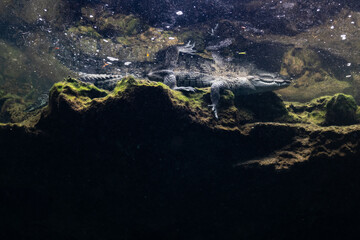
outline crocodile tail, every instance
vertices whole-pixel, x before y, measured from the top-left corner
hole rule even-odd
[[[79,74],[79,78],[77,78],[81,81],[91,83],[99,82],[109,80],[120,79],[124,77],[125,76],[120,75],[102,74],[89,74],[80,72]]]

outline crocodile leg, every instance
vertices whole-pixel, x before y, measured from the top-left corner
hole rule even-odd
[[[186,45],[182,46],[178,46],[177,48],[178,52],[180,52],[190,54],[195,54],[196,52],[196,50],[192,49],[195,47],[195,43],[193,44],[192,45],[190,40]]]
[[[174,87],[173,90],[181,91],[190,92],[196,92],[196,89],[192,87]]]
[[[175,77],[174,73],[170,73],[172,74],[169,74],[164,77],[164,81],[163,83],[172,89],[174,89],[176,86],[176,75]]]
[[[224,88],[225,82],[221,81],[216,81],[218,82],[213,83],[211,87],[211,91],[210,95],[212,103],[212,104],[208,106],[213,108],[212,109],[212,110],[214,113],[215,118],[218,119],[218,106],[220,98],[220,91]]]

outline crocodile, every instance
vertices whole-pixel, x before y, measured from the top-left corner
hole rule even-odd
[[[172,46],[167,49],[164,64],[159,70],[150,71],[146,76],[149,80],[162,82],[169,87],[174,90],[189,92],[195,92],[196,88],[211,87],[211,106],[215,116],[218,120],[218,108],[221,92],[226,89],[231,90],[235,95],[245,95],[264,92],[271,91],[286,87],[290,84],[290,81],[277,74],[265,72],[255,72],[252,74],[245,74],[240,71],[234,73],[227,70],[209,74],[195,71],[181,70],[176,70],[179,53],[193,54],[197,51],[193,50],[195,45],[189,42],[185,45],[181,46]],[[93,74],[79,73],[79,80],[86,82],[92,83],[96,86],[108,90],[112,90],[116,83],[124,77],[123,75]],[[210,49],[215,51],[218,49],[231,44],[232,40],[228,39],[216,45]]]
[[[291,81],[277,74],[264,72],[260,72],[245,76],[220,76],[197,72],[178,71],[168,70],[159,70],[148,73],[147,77],[153,81],[162,81],[172,89],[183,91],[195,92],[197,88],[210,87],[211,89],[210,95],[212,104],[210,105],[216,119],[218,119],[218,108],[221,92],[226,89],[231,90],[235,96],[242,95],[246,95],[271,91],[284,88],[290,85]]]
[[[221,76],[208,74],[199,72],[185,71],[177,71],[167,69],[149,72],[147,76],[149,80],[153,81],[162,82],[169,87],[174,90],[190,92],[196,92],[196,88],[201,88],[210,87],[211,89],[210,95],[211,99],[211,105],[214,115],[218,120],[218,108],[221,92],[226,89],[231,90],[235,96],[242,95],[246,95],[271,91],[284,88],[290,85],[291,81],[284,78],[277,74],[264,72],[260,72],[245,76]],[[79,80],[86,82],[92,83],[101,88],[111,90],[116,83],[124,77],[123,75],[91,74],[79,73],[80,77]]]
[[[146,76],[149,80],[162,82],[174,90],[190,92],[196,92],[196,88],[211,87],[211,105],[214,115],[218,120],[218,108],[221,92],[226,89],[232,90],[235,95],[245,95],[270,91],[286,87],[290,84],[290,81],[285,79],[279,75],[270,73],[260,72],[254,74],[240,75],[226,71],[219,74],[211,73],[211,74],[194,71],[182,70],[183,71],[176,70],[179,53],[193,54],[197,51],[193,50],[195,44],[188,43],[181,46],[170,46],[166,51],[166,56],[164,64],[160,70],[150,71]],[[79,72],[77,75],[79,80],[85,82],[93,84],[98,87],[107,90],[113,90],[116,85],[126,75],[118,74],[90,74]],[[215,51],[225,45],[231,44],[231,40],[227,40],[223,43],[221,42],[210,49]],[[135,77],[140,78],[144,77],[136,74]],[[32,106],[29,111],[36,109]],[[42,97],[41,99],[46,99]]]
[[[89,74],[81,72],[79,72],[78,75],[78,79],[83,82],[94,84],[97,87],[106,90],[112,91],[120,80],[125,77],[125,75],[117,74]]]

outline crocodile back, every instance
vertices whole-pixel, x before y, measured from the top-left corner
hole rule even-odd
[[[94,84],[96,87],[101,88],[106,90],[110,90],[110,91],[114,89],[118,81],[119,81],[125,76],[121,75],[101,74],[93,74],[79,73],[79,79],[80,81]]]
[[[198,88],[206,87],[210,87],[211,85],[215,80],[213,76],[206,74],[198,72],[175,72],[176,78],[177,86],[192,87],[200,87]]]
[[[79,78],[77,78],[81,81],[91,83],[99,82],[104,81],[116,79],[120,79],[124,77],[123,75],[119,75],[105,74],[89,74],[80,72],[79,74],[78,72]]]

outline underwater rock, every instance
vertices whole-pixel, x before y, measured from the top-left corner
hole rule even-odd
[[[358,123],[360,119],[357,115],[358,107],[354,99],[351,95],[347,95],[340,93],[333,96],[324,96],[314,99],[307,103],[286,102],[286,106],[292,116],[302,122],[313,123],[324,126],[333,125],[337,125],[344,126]]]
[[[286,102],[287,108],[291,114],[294,114],[294,117],[298,119],[303,122],[312,123],[320,125],[323,125],[325,121],[326,110],[326,106],[327,102],[331,99],[331,96],[324,96],[312,100],[309,102],[305,103],[291,102]]]
[[[241,124],[230,122],[230,114],[236,112],[237,101],[229,90],[222,96],[223,112],[218,122],[214,119],[208,106],[209,89],[187,95],[174,91],[163,84],[129,77],[119,82],[114,91],[109,92],[70,78],[57,84],[51,89],[49,106],[42,110],[41,120],[27,125],[11,124],[0,124],[1,175],[3,180],[0,190],[3,195],[1,212],[5,216],[10,216],[1,234],[19,239],[36,239],[55,234],[61,238],[71,235],[79,239],[88,239],[89,234],[95,239],[110,239],[116,236],[126,239],[154,238],[159,239],[191,239],[195,236],[201,239],[265,239],[269,236],[281,239],[303,239],[307,236],[324,236],[339,231],[343,237],[348,228],[357,229],[357,216],[351,217],[355,209],[359,209],[360,131],[360,125],[323,127],[312,124],[264,122]],[[273,107],[269,104],[262,108],[254,102],[251,107],[259,111],[256,116],[265,111],[283,112],[282,103],[275,94],[270,93],[258,100],[259,104],[274,100]],[[342,217],[349,219],[344,225],[330,225]],[[325,106],[330,97],[316,102]],[[244,98],[240,104],[247,104]]]
[[[228,90],[221,94],[219,106],[219,120],[215,121],[211,112],[211,110],[208,106],[211,102],[209,89],[199,90],[195,93],[182,93],[177,91],[169,90],[164,84],[145,80],[138,80],[131,77],[124,79],[117,83],[115,89],[111,92],[99,89],[92,85],[69,78],[62,82],[55,84],[50,93],[50,97],[49,110],[56,106],[57,109],[61,106],[60,102],[66,103],[67,109],[73,109],[74,112],[81,112],[86,109],[90,109],[94,103],[93,99],[104,101],[115,100],[119,97],[123,99],[122,93],[125,91],[127,97],[139,88],[143,88],[143,95],[149,95],[145,91],[155,88],[159,91],[163,91],[162,95],[167,95],[167,101],[170,101],[174,109],[182,110],[183,117],[189,117],[195,121],[199,121],[209,126],[216,127],[239,127],[246,123],[270,121],[296,123],[296,122],[311,123],[322,125],[345,125],[352,124],[358,121],[356,114],[357,106],[352,96],[341,94],[337,94],[334,96],[326,96],[315,99],[308,103],[284,102],[278,95],[272,92],[235,97],[233,93]],[[336,115],[340,115],[345,118],[336,118]]]
[[[20,97],[15,95],[9,94],[5,94],[7,95],[0,96],[0,123],[20,123],[27,119],[31,117],[33,115],[28,114],[24,111],[26,107],[25,100]]]
[[[300,123],[311,123],[321,125],[346,125],[353,124],[359,121],[356,114],[357,106],[352,96],[341,94],[337,94],[333,96],[324,96],[313,100],[307,103],[288,102],[284,103],[278,95],[272,92],[235,97],[233,93],[228,90],[221,94],[219,106],[219,120],[215,121],[211,109],[207,106],[211,103],[209,89],[199,90],[195,93],[182,93],[177,91],[171,90],[166,86],[161,83],[144,80],[136,80],[132,77],[128,77],[118,82],[114,90],[111,92],[99,89],[93,85],[69,78],[62,82],[55,84],[50,93],[49,112],[53,109],[60,109],[62,105],[67,109],[74,109],[71,111],[80,113],[90,110],[100,102],[107,101],[128,101],[127,98],[137,98],[152,95],[153,89],[163,93],[159,94],[167,99],[163,101],[171,105],[173,109],[177,109],[183,116],[192,120],[215,128],[240,127],[244,124],[254,122],[265,122],[272,121],[277,122]],[[141,89],[143,96],[133,95]],[[53,115],[47,112],[46,115]]]
[[[236,100],[232,91],[226,91],[221,95],[219,109],[219,120],[215,120],[209,107],[210,101],[210,89],[200,90],[195,93],[189,93],[185,94],[170,89],[161,83],[154,82],[146,80],[136,80],[130,77],[120,81],[112,92],[101,90],[92,85],[81,82],[70,78],[54,85],[50,92],[50,100],[47,115],[52,116],[51,112],[56,109],[60,112],[67,109],[72,109],[73,113],[76,114],[92,109],[93,104],[105,101],[128,101],[127,98],[142,98],[153,95],[152,91],[157,91],[162,93],[153,98],[165,97],[164,104],[171,105],[173,109],[177,109],[177,114],[181,113],[184,117],[192,119],[194,121],[214,127],[235,127],[245,123],[259,121],[286,121],[291,119],[281,99],[275,93],[267,93],[240,97]],[[134,95],[141,88],[144,96]],[[149,102],[153,100],[149,98],[143,101]],[[154,113],[160,110],[153,109]],[[161,109],[166,107],[156,106]],[[95,103],[92,99],[96,99]]]
[[[236,105],[240,108],[245,108],[251,111],[254,115],[254,121],[273,121],[277,122],[278,121],[282,122],[286,119],[289,120],[291,118],[287,119],[288,112],[282,100],[278,95],[273,92],[267,92],[265,93],[246,96],[242,96],[236,101]]]
[[[216,134],[212,137],[228,136],[230,142],[233,137],[239,138],[236,142],[241,145],[262,145],[264,141],[268,146],[261,146],[261,152],[244,153],[237,153],[249,160],[257,156],[265,155],[271,155],[271,161],[267,162],[267,156],[262,161],[245,163],[252,166],[256,163],[273,166],[277,169],[289,168],[299,162],[308,161],[313,158],[313,153],[324,152],[321,138],[327,134],[346,135],[352,136],[353,132],[360,131],[359,126],[355,125],[351,128],[331,127],[327,128],[307,123],[316,123],[320,125],[327,125],[332,124],[341,125],[352,124],[357,107],[353,98],[343,94],[318,98],[307,104],[286,103],[286,107],[279,97],[273,92],[256,95],[251,95],[235,100],[232,91],[225,91],[220,100],[221,106],[219,120],[215,120],[208,106],[210,100],[208,90],[203,90],[196,93],[183,93],[172,90],[162,83],[145,80],[137,80],[132,77],[128,77],[121,80],[112,92],[99,89],[92,85],[70,78],[54,85],[50,92],[50,99],[49,106],[43,110],[41,118],[37,124],[33,127],[48,134],[61,134],[62,138],[67,139],[68,134],[75,137],[82,137],[83,131],[76,133],[79,129],[89,129],[88,134],[102,134],[121,139],[126,136],[133,136],[132,145],[144,140],[143,144],[167,145],[161,139],[173,137],[167,133],[175,133],[179,127],[188,131],[195,131],[190,135],[197,134]],[[357,154],[356,145],[346,150],[336,145],[326,145],[326,152],[338,151],[346,155],[347,150]],[[237,123],[229,118],[239,117],[239,113],[248,113],[250,117],[247,124],[244,120]],[[196,152],[196,147],[191,145],[195,143],[191,141],[180,147]],[[277,120],[285,122],[303,122],[303,124],[280,123],[272,122],[264,123],[260,121],[272,121]],[[314,113],[313,117],[304,117],[303,112]],[[337,137],[328,141],[346,141]],[[316,111],[322,120],[316,121]],[[210,139],[205,144],[217,144]],[[249,142],[243,139],[244,137],[253,139]],[[230,158],[236,161],[238,157],[234,156]],[[125,135],[116,135],[120,131]],[[287,155],[290,150],[294,154]],[[160,139],[154,140],[157,135]],[[277,155],[280,159],[275,161]],[[106,140],[97,139],[101,142]],[[170,148],[169,151],[177,150]],[[311,138],[307,139],[310,133]]]
[[[80,25],[81,26],[73,27],[69,28],[68,31],[69,34],[72,35],[86,36],[92,38],[98,39],[102,37],[101,36],[92,26]]]
[[[326,109],[325,122],[328,125],[348,125],[357,123],[360,121],[357,119],[356,112],[358,108],[358,107],[353,97],[349,95],[341,94],[337,94],[331,98],[326,105]]]
[[[325,64],[327,61],[320,56],[319,54],[312,50],[307,48],[291,48],[283,55],[282,64],[280,74],[293,77],[293,84],[287,88],[279,90],[279,92],[285,100],[290,101],[306,102],[318,97],[335,94],[339,92],[351,93],[351,83],[342,79],[338,79],[331,68]]]
[[[142,25],[139,19],[132,15],[125,15],[117,14],[119,15],[115,15],[106,17],[106,16],[97,20],[97,24],[100,31],[106,34],[104,35],[106,36],[130,36],[139,34],[145,30],[146,30],[146,26]]]

